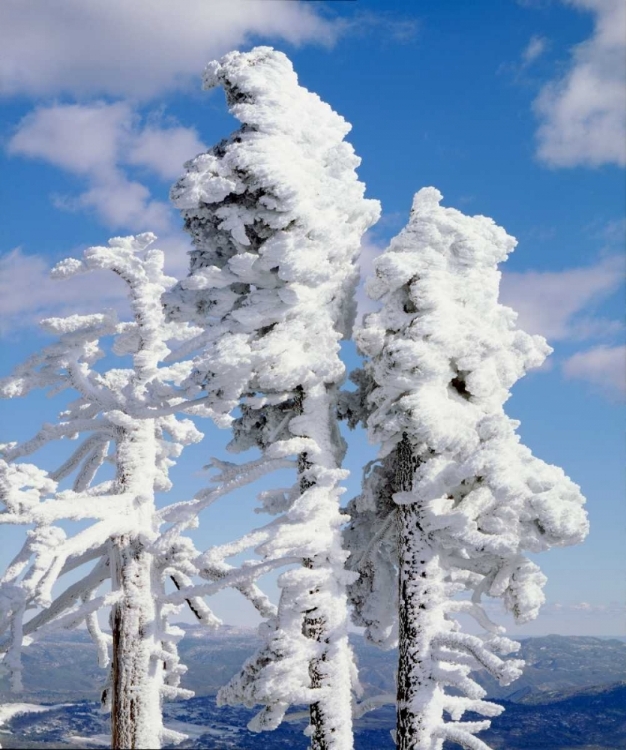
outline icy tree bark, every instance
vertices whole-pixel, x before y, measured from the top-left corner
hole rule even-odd
[[[424,539],[419,527],[417,510],[414,505],[399,506],[400,557],[399,564],[399,653],[397,683],[397,730],[396,739],[398,750],[434,750],[438,744],[433,744],[432,727],[439,723],[441,712],[440,690],[432,672],[429,631],[432,624],[428,621],[442,616],[437,607],[434,594],[441,586],[442,573],[436,556]]]
[[[398,585],[398,630],[397,713],[396,742],[399,750],[432,750],[432,725],[438,723],[437,707],[430,718],[428,708],[436,699],[438,688],[431,669],[429,632],[432,628],[432,610],[436,608],[436,592],[441,586],[442,574],[436,557],[426,541],[419,523],[419,512],[416,504],[398,505]],[[416,462],[408,437],[405,433],[395,452],[395,467],[394,492],[411,492]]]
[[[352,734],[351,709],[352,701],[350,680],[345,678],[343,686],[339,683],[330,694],[326,667],[329,661],[328,645],[330,640],[328,630],[328,615],[319,605],[305,611],[302,634],[322,645],[322,654],[310,662],[309,671],[312,689],[322,691],[323,698],[310,704],[311,750],[329,750],[334,747],[338,732],[349,738]],[[309,411],[316,415],[321,434],[315,436],[319,445],[332,445],[332,430],[333,418],[330,407],[329,390],[324,386],[318,386],[319,393],[309,396]],[[315,480],[309,477],[315,476],[316,461],[309,459],[307,453],[300,453],[298,461],[298,480],[301,496],[316,485]],[[312,571],[314,577],[319,571],[333,578],[332,551],[328,555],[307,558],[302,562],[305,568]],[[347,622],[342,625],[346,642],[336,658],[343,658],[345,669],[350,670],[351,658],[347,644]],[[305,398],[300,394],[296,407],[297,414],[303,414]],[[340,609],[347,611],[346,593],[342,590],[338,595],[344,599]],[[316,586],[309,591],[312,597],[318,598],[321,590]],[[337,716],[342,718],[342,727],[337,726]],[[333,564],[341,566],[344,561],[338,560]],[[335,607],[339,603],[335,595]]]
[[[150,591],[152,573],[151,556],[140,539],[129,535],[123,535],[112,540],[112,556],[115,566],[116,584],[123,593],[121,601],[112,609],[113,656],[112,661],[112,747],[116,750],[160,747],[162,727],[161,718],[161,689],[163,672],[162,662],[154,659],[154,652],[157,646],[154,635],[157,614],[154,601],[146,594]]]
[[[311,750],[327,750],[324,728],[325,724],[323,709],[319,701],[309,705],[310,724],[313,729],[311,736]],[[322,644],[324,633],[324,621],[319,612],[317,606],[305,614],[303,625],[303,634],[307,637]],[[301,496],[315,484],[305,475],[312,465],[307,457],[307,453],[301,453],[298,458],[298,482]],[[310,663],[309,670],[312,689],[319,689],[322,685],[322,677],[319,661],[315,660]],[[296,404],[296,410],[298,414],[302,414],[302,394],[300,390]],[[314,569],[314,561],[308,557],[303,563],[304,567],[310,570]],[[325,654],[320,658],[325,661]],[[319,594],[319,589],[314,592]]]
[[[114,537],[110,542],[112,567],[113,588],[122,592],[122,596],[112,610],[111,617],[112,637],[112,705],[111,710],[112,744],[113,750],[148,748],[160,748],[162,730],[161,693],[163,678],[163,662],[155,658],[160,645],[156,640],[158,612],[153,593],[153,556],[145,547],[154,535],[153,527],[155,510],[153,493],[146,497],[145,488],[154,486],[154,467],[156,463],[155,426],[152,419],[141,422],[123,435],[118,444],[118,489],[120,493],[136,493],[133,532]]]
[[[326,740],[326,732],[334,733],[333,727],[328,727],[322,703],[320,700],[311,704],[309,708],[310,724],[312,728],[311,741],[311,750],[328,750],[329,745]],[[303,632],[305,636],[320,643],[324,642],[325,623],[317,607],[305,614],[303,626]],[[311,688],[315,690],[322,688],[323,680],[321,668],[327,657],[324,653],[320,658],[311,661],[309,669],[311,681]],[[305,559],[304,566],[309,569],[314,570],[314,561]]]

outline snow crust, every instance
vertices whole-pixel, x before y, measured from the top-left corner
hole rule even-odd
[[[416,647],[421,659],[430,653],[429,674],[413,697],[415,714],[429,715],[423,748],[440,748],[446,738],[469,748],[487,747],[472,734],[489,724],[458,722],[465,709],[492,716],[476,683],[469,676],[470,669],[483,668],[507,682],[518,676],[521,664],[494,656],[516,648],[487,617],[480,604],[481,595],[500,598],[519,623],[535,618],[544,599],[545,575],[524,555],[582,541],[589,530],[579,487],[559,468],[542,462],[520,443],[516,423],[503,412],[512,385],[530,368],[539,366],[551,350],[542,337],[529,335],[515,327],[516,312],[497,303],[500,274],[497,268],[517,242],[486,216],[467,217],[455,209],[441,207],[441,192],[425,187],[415,195],[409,223],[375,262],[374,276],[367,281],[368,295],[383,302],[381,311],[369,314],[355,336],[366,365],[352,376],[359,389],[344,396],[342,412],[351,423],[365,422],[371,441],[381,443],[380,460],[366,468],[363,493],[347,506],[352,520],[346,535],[351,567],[361,574],[350,590],[357,625],[365,626],[368,639],[388,649],[398,641],[397,586],[399,545],[425,545],[442,582],[421,596],[426,612],[417,608],[415,626],[423,632],[423,641]],[[460,633],[455,614],[468,612],[489,632],[484,639]],[[404,446],[409,446],[412,475],[407,486],[397,490],[398,455]],[[410,583],[423,575],[416,546],[413,557],[405,549],[402,573]],[[411,508],[414,516],[409,539],[398,539],[397,507]],[[444,685],[452,685],[467,695],[465,699],[445,695]],[[443,723],[443,707],[450,712],[453,723]]]

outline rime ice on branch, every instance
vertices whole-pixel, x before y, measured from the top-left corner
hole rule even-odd
[[[441,194],[432,187],[416,193],[409,223],[375,262],[375,276],[368,281],[369,296],[382,302],[382,310],[369,315],[355,337],[367,364],[352,377],[360,388],[344,397],[343,413],[352,423],[365,422],[372,441],[381,443],[380,460],[367,468],[363,493],[347,506],[352,520],[346,535],[350,566],[361,574],[350,590],[357,625],[365,626],[368,639],[385,648],[399,643],[397,710],[397,744],[403,750],[437,750],[447,739],[471,750],[488,750],[474,734],[489,726],[489,721],[460,721],[465,710],[494,717],[502,708],[483,700],[484,692],[469,674],[474,669],[485,669],[505,685],[519,676],[522,662],[500,658],[517,649],[487,617],[480,603],[482,595],[500,598],[519,624],[535,618],[544,599],[542,588],[546,580],[540,569],[523,554],[581,542],[588,530],[580,489],[558,468],[535,458],[514,433],[519,423],[507,417],[502,409],[512,385],[530,368],[540,365],[550,350],[543,338],[515,329],[516,313],[497,303],[500,274],[496,267],[515,246],[515,240],[484,216],[467,217],[456,210],[439,206]],[[486,632],[480,637],[463,633],[456,618],[458,612],[473,616]]]
[[[104,268],[116,273],[126,284],[132,310],[131,322],[118,322],[114,313],[69,316],[44,320],[41,325],[57,339],[14,371],[13,375],[0,382],[0,394],[5,397],[22,396],[37,388],[47,389],[50,396],[69,389],[77,395],[55,424],[45,424],[33,440],[2,446],[0,466],[0,498],[4,506],[0,523],[30,526],[24,546],[0,579],[0,646],[19,689],[21,645],[55,628],[73,628],[84,621],[97,647],[101,666],[111,665],[105,700],[112,704],[113,748],[155,748],[184,736],[162,728],[161,698],[188,697],[191,693],[178,687],[184,668],[178,661],[176,643],[183,632],[167,624],[169,615],[177,608],[166,602],[165,582],[170,579],[179,588],[188,584],[187,546],[180,524],[160,533],[163,520],[155,510],[155,492],[171,489],[168,471],[185,446],[202,439],[191,420],[174,415],[177,411],[206,417],[212,414],[202,401],[190,403],[179,385],[191,374],[190,360],[164,366],[162,360],[201,332],[186,324],[165,322],[160,297],[176,280],[163,275],[163,254],[147,247],[156,239],[148,234],[110,240],[109,246],[86,249],[82,260],[70,259],[59,263],[52,273],[59,279]],[[77,444],[64,463],[48,475],[31,464],[14,462],[51,443],[71,441]],[[111,355],[133,358],[131,366],[96,368],[105,355],[99,340],[112,337]],[[53,586],[84,565],[89,569],[54,598]],[[96,613],[107,606],[111,608],[112,637],[100,630]],[[61,522],[89,520],[91,525],[70,535],[63,530]],[[201,601],[187,601],[199,618],[209,623],[212,615]],[[106,481],[100,470],[106,463],[114,466],[114,478]],[[71,489],[59,490],[57,483],[69,481]],[[111,592],[97,592],[109,580]]]
[[[363,233],[379,216],[378,202],[364,199],[364,187],[354,171],[360,162],[344,139],[351,127],[316,96],[300,86],[290,63],[284,54],[263,46],[245,54],[234,52],[207,67],[204,88],[223,87],[232,114],[242,123],[241,128],[208,152],[187,163],[187,172],[172,190],[172,199],[183,215],[194,244],[189,275],[165,299],[171,316],[206,328],[205,355],[198,359],[188,385],[206,389],[209,407],[231,425],[230,411],[241,403],[241,415],[234,423],[233,450],[259,447],[263,458],[251,465],[253,472],[285,460],[298,469],[296,486],[262,495],[263,508],[277,519],[235,544],[209,552],[204,559],[212,565],[224,565],[225,557],[254,547],[262,562],[249,564],[250,580],[274,567],[292,565],[280,578],[281,596],[277,613],[266,607],[265,646],[220,693],[221,702],[266,706],[251,725],[256,730],[276,728],[291,704],[310,704],[312,748],[351,748],[351,703],[352,657],[346,636],[345,554],[341,546],[340,482],[347,473],[339,468],[345,450],[335,422],[337,388],[345,374],[338,355],[340,338],[350,333],[354,315],[355,262]],[[245,476],[246,466],[226,468],[228,476]]]

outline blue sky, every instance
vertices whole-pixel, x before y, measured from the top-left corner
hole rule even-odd
[[[492,217],[520,242],[504,269],[502,299],[520,312],[520,324],[532,333],[544,333],[555,350],[548,365],[516,385],[506,411],[521,421],[521,437],[541,459],[561,465],[587,495],[592,532],[582,547],[550,552],[538,560],[549,577],[548,603],[538,622],[513,633],[624,634],[624,536],[626,531],[623,408],[626,374],[624,322],[626,99],[622,0],[451,0],[298,2],[294,0],[192,0],[184,13],[165,0],[97,3],[62,0],[35,8],[34,0],[5,0],[0,8],[0,144],[2,224],[0,228],[0,376],[46,340],[36,330],[36,321],[46,315],[120,305],[118,286],[104,278],[87,288],[47,280],[50,264],[115,235],[151,230],[158,234],[172,274],[185,274],[187,241],[167,200],[169,187],[181,170],[182,162],[235,129],[220,92],[201,93],[198,80],[205,63],[233,48],[245,49],[257,43],[270,44],[288,53],[303,85],[319,94],[354,126],[349,138],[364,161],[359,171],[370,196],[382,200],[383,218],[364,240],[363,269],[406,222],[413,193],[427,184],[440,188],[446,205]],[[61,408],[42,396],[1,404],[0,442],[27,437]],[[253,496],[243,493],[208,514],[197,544],[220,542],[260,519],[253,512]],[[211,455],[223,455],[228,435],[204,424],[206,443],[190,449],[176,471],[175,497],[183,497],[207,481],[198,471]],[[347,498],[357,491],[361,465],[374,451],[358,433],[349,438]],[[233,596],[225,596],[217,607],[229,623],[249,617]],[[2,563],[17,542],[2,531]],[[348,367],[357,364],[352,345],[345,346]]]

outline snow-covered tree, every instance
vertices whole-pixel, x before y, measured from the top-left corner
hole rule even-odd
[[[337,391],[345,373],[339,355],[339,340],[350,333],[355,308],[353,294],[358,275],[355,264],[363,233],[379,216],[378,202],[364,199],[364,187],[354,172],[360,161],[344,138],[351,127],[324,102],[301,86],[286,55],[261,46],[248,53],[233,52],[206,68],[204,88],[223,87],[231,113],[243,124],[230,137],[186,165],[187,172],[172,189],[172,200],[181,211],[194,244],[189,275],[165,299],[170,316],[206,328],[205,354],[197,360],[190,386],[206,389],[209,407],[229,425],[233,408],[240,406],[231,447],[236,451],[259,448],[263,457],[241,467],[222,465],[222,480],[228,482],[276,466],[291,466],[298,471],[295,487],[262,494],[262,508],[278,518],[239,541],[210,551],[203,559],[210,568],[226,570],[226,557],[254,547],[262,561],[250,561],[248,584],[273,567],[292,566],[279,577],[281,595],[277,610],[265,600],[265,645],[219,695],[220,702],[265,706],[250,727],[256,730],[276,728],[290,705],[309,704],[311,743],[316,750],[352,748],[351,715],[353,662],[347,636],[345,553],[341,545],[340,481],[347,475],[340,467],[345,448],[336,425]]]
[[[432,187],[417,192],[408,224],[377,260],[367,287],[369,297],[382,302],[382,309],[367,316],[355,339],[367,362],[353,377],[359,388],[345,396],[344,415],[354,424],[362,419],[372,441],[382,444],[378,461],[367,467],[362,494],[347,506],[352,520],[346,536],[350,567],[361,575],[350,589],[356,624],[366,627],[367,638],[385,648],[399,644],[396,742],[401,750],[438,750],[447,739],[469,750],[489,750],[474,734],[489,726],[489,721],[461,721],[467,711],[490,717],[501,713],[501,707],[484,700],[485,693],[469,672],[483,668],[505,685],[519,676],[523,662],[501,657],[518,649],[488,617],[480,602],[483,595],[500,599],[519,624],[535,618],[543,601],[544,574],[524,555],[579,542],[587,535],[587,521],[579,488],[558,468],[535,458],[515,433],[519,424],[502,410],[512,385],[530,368],[540,365],[551,350],[543,338],[515,329],[516,313],[497,303],[500,275],[497,267],[517,243],[488,217],[468,217],[456,210],[440,206],[441,194]],[[459,614],[472,616],[484,630],[482,637],[462,632]],[[375,698],[360,710],[380,705]]]
[[[169,470],[185,446],[202,439],[192,420],[176,416],[177,411],[199,416],[212,415],[202,401],[191,403],[179,387],[193,369],[190,359],[163,365],[164,358],[176,359],[170,348],[183,347],[202,331],[189,325],[165,321],[160,297],[176,280],[163,275],[163,253],[147,247],[155,240],[153,234],[111,239],[109,246],[88,248],[81,259],[68,259],[58,264],[52,274],[59,279],[106,268],[125,281],[132,312],[131,322],[119,322],[114,312],[49,318],[41,326],[56,339],[0,382],[0,396],[24,396],[36,389],[46,389],[50,397],[67,390],[75,395],[56,423],[47,423],[30,441],[2,445],[0,455],[0,523],[27,526],[25,544],[0,579],[0,647],[16,688],[20,689],[21,646],[55,628],[73,628],[84,622],[96,645],[101,666],[110,665],[110,677],[102,699],[111,706],[113,748],[158,748],[163,740],[173,741],[184,736],[164,730],[161,714],[161,699],[192,695],[178,687],[184,668],[179,662],[175,643],[184,632],[167,624],[175,606],[167,602],[166,582],[180,589],[189,585],[189,543],[179,534],[206,502],[201,496],[186,504],[186,522],[172,523],[163,532],[166,516],[156,510],[155,493],[170,490]],[[71,440],[79,443],[63,463],[50,473],[18,460],[60,440],[60,446]],[[212,614],[200,599],[188,597],[186,601],[199,619],[211,624]],[[100,629],[98,612],[110,607],[111,636]],[[73,533],[63,522],[92,521]],[[111,340],[111,346],[100,347],[101,340]]]

